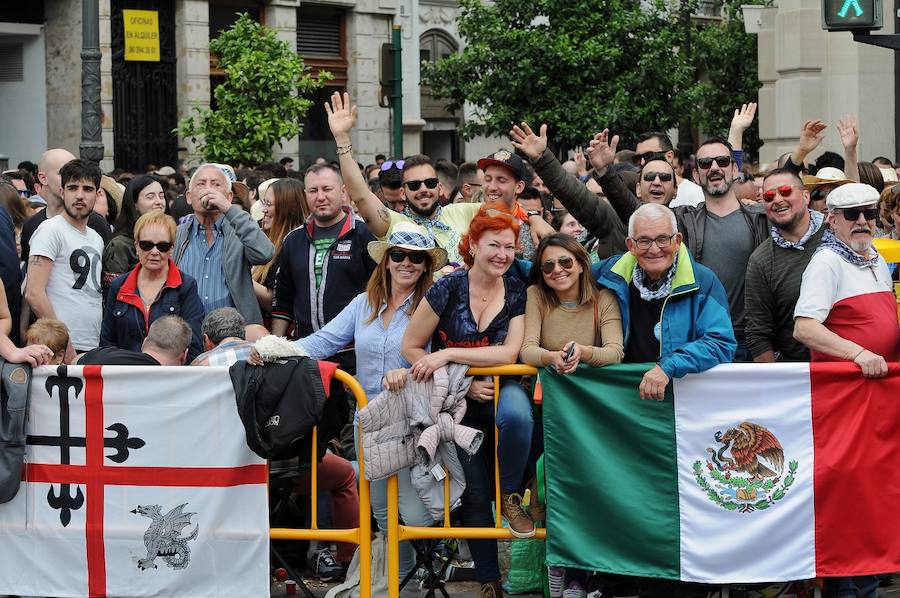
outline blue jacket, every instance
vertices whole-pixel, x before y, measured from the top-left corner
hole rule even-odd
[[[671,294],[664,302],[661,315],[660,357],[658,364],[670,378],[679,378],[687,374],[705,371],[721,363],[731,363],[737,346],[729,313],[727,297],[722,284],[711,270],[693,261],[685,244],[681,244]],[[594,265],[593,272],[599,284],[613,291],[617,296],[622,316],[625,344],[627,345],[630,333],[629,288],[636,263],[635,255],[628,253],[619,256],[613,256]]]
[[[188,352],[187,363],[191,363],[196,356],[203,352],[201,326],[205,313],[197,291],[197,283],[192,277],[179,271],[172,260],[170,260],[167,280],[158,298],[150,307],[148,312],[144,311],[142,299],[137,292],[137,280],[140,264],[130,271],[113,280],[109,289],[101,329],[100,347],[110,346],[139,352],[150,325],[158,318],[167,315],[176,315],[185,320],[192,330],[192,339]]]

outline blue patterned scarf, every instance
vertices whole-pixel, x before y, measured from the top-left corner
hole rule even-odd
[[[780,230],[774,225],[770,225],[770,232],[773,242],[780,247],[786,249],[794,249],[803,250],[805,244],[822,226],[824,222],[824,215],[817,211],[809,210],[810,218],[810,224],[806,233],[796,242],[787,241],[781,234]]]
[[[667,296],[672,292],[672,282],[675,274],[677,263],[677,256],[669,270],[660,280],[657,284],[651,285],[657,287],[654,289],[648,288],[646,281],[646,274],[642,268],[636,264],[632,277],[632,281],[634,285],[639,292],[642,299],[646,301],[658,300]]]
[[[876,267],[879,261],[879,255],[870,246],[869,251],[869,256],[874,253],[874,257],[868,258],[863,257],[853,250],[836,236],[829,228],[823,235],[822,243],[819,250],[829,250],[834,252],[849,263],[859,267]]]

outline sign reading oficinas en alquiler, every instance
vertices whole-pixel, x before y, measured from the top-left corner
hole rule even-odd
[[[123,9],[124,41],[124,61],[149,61],[156,62],[160,61],[159,22],[158,11]]]

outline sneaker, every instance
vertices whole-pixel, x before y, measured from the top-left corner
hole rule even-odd
[[[552,566],[548,568],[548,585],[550,598],[563,598],[563,593],[565,589],[565,568]]]
[[[518,538],[532,538],[535,534],[535,528],[533,522],[524,511],[521,504],[521,496],[518,494],[509,494],[501,493],[501,516],[507,520],[511,533]]]
[[[586,598],[586,592],[581,586],[579,582],[573,580],[569,584],[567,588],[563,593],[563,598]]]
[[[326,547],[313,554],[308,561],[307,566],[307,572],[325,582],[333,581],[344,577],[344,569],[334,558],[330,550]]]
[[[499,580],[498,581],[486,583],[481,586],[480,598],[503,598],[503,592],[500,585]]]

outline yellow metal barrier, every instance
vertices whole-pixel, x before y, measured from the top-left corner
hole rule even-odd
[[[444,476],[444,517],[443,526],[419,527],[399,525],[399,507],[397,475],[389,476],[387,484],[388,527],[387,542],[388,592],[389,598],[399,598],[399,542],[407,540],[452,538],[461,539],[516,539],[509,530],[502,527],[500,511],[500,473],[497,452],[498,434],[495,423],[494,438],[495,502],[496,506],[495,519],[495,526],[491,528],[476,528],[454,527],[450,526],[449,476]],[[472,376],[492,376],[494,381],[494,403],[495,417],[499,398],[499,376],[537,375],[537,369],[530,366],[516,364],[482,368],[470,368],[467,373]],[[536,530],[535,539],[545,539],[546,531],[542,528]]]
[[[360,583],[360,598],[372,598],[371,587],[371,528],[369,482],[365,479],[362,446],[358,446],[359,472],[359,527],[350,529],[318,529],[317,516],[317,429],[314,428],[312,438],[312,450],[310,480],[311,529],[270,528],[270,540],[309,540],[353,543],[359,545]],[[356,379],[345,371],[337,369],[334,378],[347,386],[354,396],[358,408],[366,407],[367,399],[364,390]]]
[[[886,238],[877,238],[872,241],[875,248],[884,258],[886,262],[900,264],[900,241]],[[898,316],[900,316],[900,283],[895,284],[895,293],[898,303]]]

